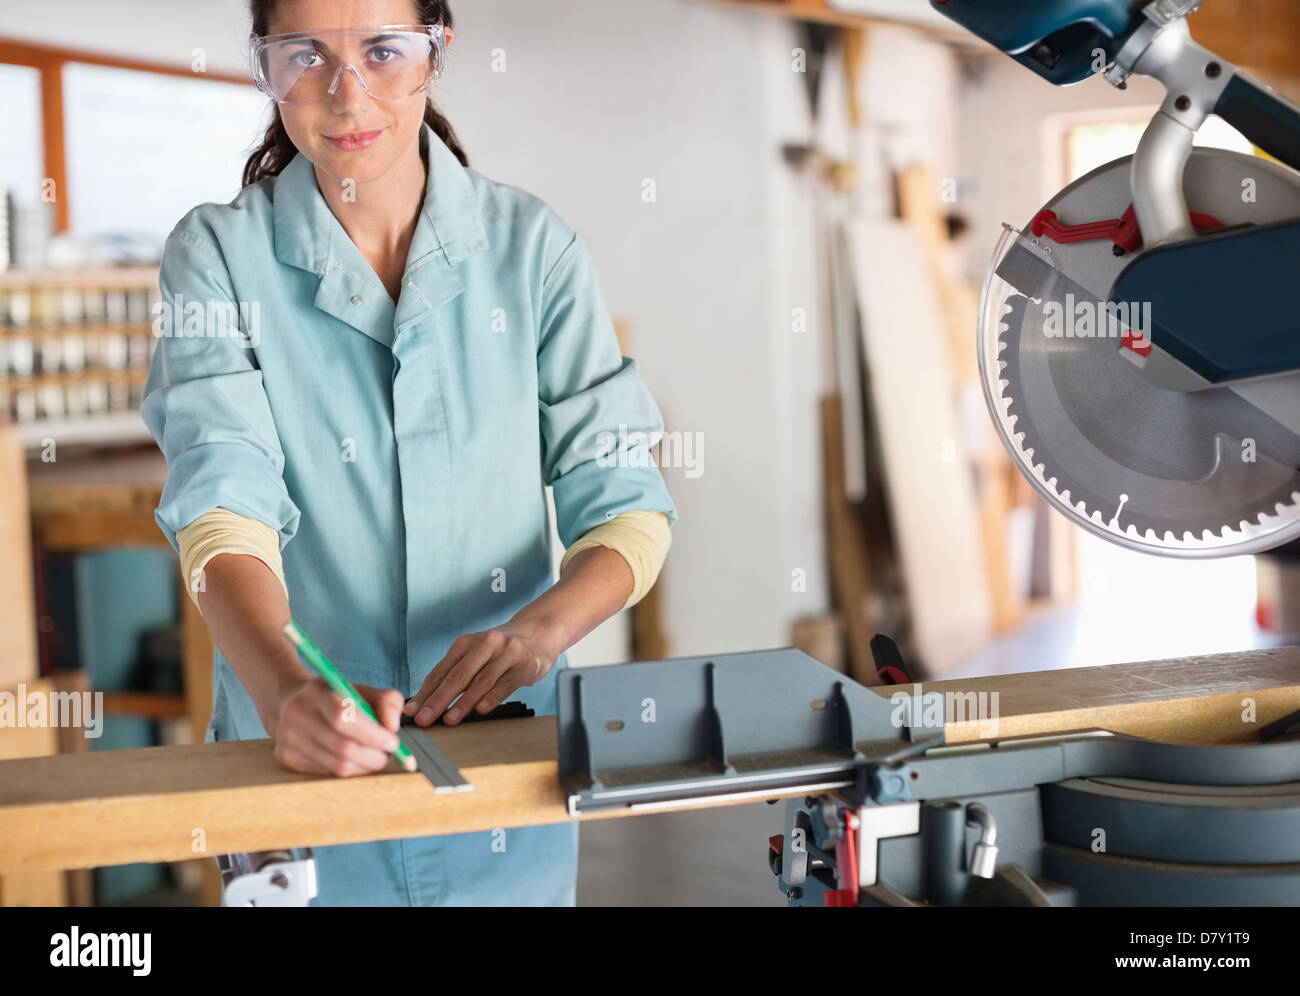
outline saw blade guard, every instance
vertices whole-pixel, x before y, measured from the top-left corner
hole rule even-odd
[[[1121,465],[1105,447],[1094,446],[1087,433],[1057,418],[1054,432],[1044,432],[1027,417],[1057,411],[1057,391],[1068,396],[1071,385],[1058,385],[1046,373],[1033,380],[1033,398],[1015,397],[1016,390],[1023,389],[1024,357],[1007,352],[1020,349],[1021,334],[1041,334],[1047,302],[1059,301],[1073,284],[1059,269],[1052,245],[1004,222],[981,292],[977,329],[978,363],[984,397],[998,436],[1020,472],[1051,505],[1087,531],[1132,550],[1176,558],[1212,558],[1263,552],[1300,536],[1294,505],[1300,480],[1293,465],[1278,464],[1262,452],[1249,480],[1239,486],[1234,478],[1240,440],[1228,432],[1204,443],[1214,453],[1213,468],[1201,479],[1165,479],[1148,469]],[[1197,520],[1181,516],[1180,501],[1207,501],[1225,508],[1238,507],[1243,496],[1260,488],[1263,480],[1269,497],[1258,513],[1247,518],[1234,515],[1214,527],[1186,524]],[[1036,363],[1054,347],[1032,345],[1030,362]],[[1027,271],[1020,263],[1027,250],[1039,261]],[[1069,434],[1071,446],[1059,453],[1062,432]],[[1015,286],[1000,274],[1014,272]],[[1096,482],[1105,480],[1107,488],[1095,488]],[[1129,483],[1109,488],[1115,480]]]

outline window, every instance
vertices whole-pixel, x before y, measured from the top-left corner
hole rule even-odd
[[[4,108],[5,140],[0,146],[0,191],[10,191],[19,202],[38,202],[41,196],[40,183],[43,176],[44,151],[41,124],[41,86],[40,71],[28,66],[0,64],[0,107]]]
[[[244,160],[266,128],[269,101],[252,86],[81,63],[67,63],[63,69],[71,233],[82,238],[132,234],[160,246],[170,230],[190,208],[205,201],[227,202],[238,193]]]
[[[1066,131],[1066,183],[1071,181],[1110,161],[1134,153],[1145,130],[1155,112],[1151,110],[1139,118],[1091,123],[1077,124]],[[1221,119],[1212,115],[1196,133],[1194,145],[1224,148],[1248,154],[1254,153],[1253,145],[1241,133]]]

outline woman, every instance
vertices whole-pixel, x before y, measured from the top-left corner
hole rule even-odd
[[[663,431],[660,415],[633,362],[621,356],[585,245],[542,200],[471,170],[450,126],[428,101],[428,88],[442,71],[453,19],[446,3],[390,0],[337,4],[329,0],[254,1],[251,51],[257,84],[276,101],[274,122],[246,168],[244,190],[228,205],[200,204],[179,223],[166,242],[159,283],[172,326],[159,334],[142,413],[167,458],[169,474],[156,519],[175,549],[217,648],[209,740],[272,737],[278,761],[297,771],[355,776],[385,768],[403,709],[421,726],[489,711],[509,697],[553,714],[555,670],[567,665],[563,651],[606,618],[640,598],[659,574],[677,513],[658,470],[642,451]],[[577,825],[556,826],[316,848],[319,904],[573,904]],[[308,674],[280,630],[291,615],[371,703],[382,723],[373,723]],[[553,578],[545,486],[552,485],[559,535],[568,549]]]

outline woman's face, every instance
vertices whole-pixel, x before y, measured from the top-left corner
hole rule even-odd
[[[354,72],[343,70],[334,94],[315,104],[280,104],[279,108],[284,127],[295,147],[321,171],[340,182],[348,180],[361,184],[376,181],[413,148],[418,149],[418,138],[428,97],[427,91],[392,100],[376,99],[366,93]],[[277,0],[268,27],[268,34],[420,23],[414,0]],[[333,63],[351,63],[365,75],[368,59],[383,58],[362,45],[364,34],[339,36],[344,51],[328,53]]]

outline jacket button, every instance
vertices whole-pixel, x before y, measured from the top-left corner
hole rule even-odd
[[[351,303],[354,305],[359,305],[362,303],[362,299],[360,295],[353,295],[351,298]]]

